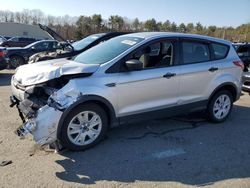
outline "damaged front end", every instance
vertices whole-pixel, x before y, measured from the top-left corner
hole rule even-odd
[[[60,118],[64,110],[78,98],[79,92],[75,92],[70,91],[70,96],[67,97],[65,94],[60,94],[59,90],[69,83],[71,77],[62,77],[55,79],[49,81],[45,83],[32,86],[24,87],[20,86],[13,76],[12,81],[12,89],[13,95],[10,97],[11,107],[16,106],[19,112],[19,115],[23,121],[23,125],[18,128],[15,132],[19,137],[23,138],[29,133],[33,135],[34,140],[37,144],[42,145],[50,144],[56,141],[57,137],[57,129]],[[69,88],[72,88],[72,84],[70,84]]]
[[[16,106],[19,112],[19,114],[24,124],[16,130],[17,135],[23,137],[29,133],[33,135],[36,142],[41,145],[50,144],[56,140],[58,122],[64,110],[75,101],[76,101],[81,94],[77,89],[78,88],[75,83],[75,79],[80,78],[87,77],[93,74],[98,69],[100,65],[94,64],[84,64],[77,62],[64,59],[59,59],[57,60],[52,60],[21,66],[17,69],[15,74],[12,78],[11,83],[12,96],[11,97],[11,107]]]

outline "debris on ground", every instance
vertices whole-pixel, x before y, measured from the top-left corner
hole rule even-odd
[[[0,162],[0,166],[6,166],[12,163],[12,161],[10,160],[5,160]]]

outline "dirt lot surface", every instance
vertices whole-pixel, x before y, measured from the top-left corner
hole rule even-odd
[[[242,97],[235,105],[230,117],[225,123],[219,124],[212,124],[202,119],[200,115],[190,117],[186,117],[157,120],[128,125],[113,129],[109,131],[108,138],[92,149],[82,152],[74,152],[64,151],[59,154],[34,149],[34,143],[31,138],[20,140],[13,132],[21,123],[16,109],[9,108],[10,82],[11,72],[7,71],[0,71],[0,78],[0,162],[4,160],[11,160],[13,163],[6,166],[0,166],[0,187],[106,187],[110,188],[115,187],[190,187],[194,186],[221,187],[246,187],[250,188],[250,97],[247,93],[243,93]]]

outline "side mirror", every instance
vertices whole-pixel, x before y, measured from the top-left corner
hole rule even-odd
[[[142,70],[143,68],[143,63],[140,61],[135,59],[131,59],[131,60],[126,61],[126,65],[129,71],[131,71]]]

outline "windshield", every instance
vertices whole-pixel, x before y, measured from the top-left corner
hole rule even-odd
[[[101,37],[105,35],[104,33],[100,34],[97,34],[91,35],[79,41],[73,43],[72,45],[74,48],[74,50],[79,51],[83,49],[87,46]]]
[[[1,36],[0,36],[0,42],[3,42],[7,40],[3,37]]]
[[[9,39],[7,40],[9,41],[18,41],[18,38],[17,37],[13,37]]]
[[[122,36],[119,36],[109,40],[94,47],[76,56],[74,60],[81,63],[88,64],[102,64],[107,62],[113,59],[130,48],[145,39],[137,37]]]

